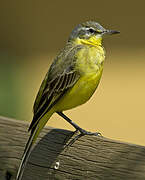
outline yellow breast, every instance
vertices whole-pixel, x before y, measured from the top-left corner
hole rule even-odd
[[[76,68],[82,75],[90,73],[96,73],[98,72],[100,68],[102,68],[104,62],[105,56],[105,52],[103,47],[99,46],[95,47],[97,46],[86,46],[79,51],[78,52],[76,56],[77,60],[76,64]]]
[[[98,85],[102,74],[103,68],[103,64],[105,56],[104,57],[104,52],[97,50],[93,47],[89,47],[91,48],[85,48],[80,50],[76,56],[77,57],[76,68],[80,73],[80,78],[74,86],[69,90],[67,92],[57,104],[56,109],[58,111],[62,111],[70,109],[80,105],[88,101],[95,91]]]

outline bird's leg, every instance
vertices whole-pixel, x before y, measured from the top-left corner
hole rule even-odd
[[[85,130],[80,127],[69,118],[63,113],[61,112],[57,112],[57,114],[58,114],[62,117],[73,126],[76,130],[74,133],[76,133],[78,131],[81,133],[74,138],[72,143],[70,144],[73,144],[76,140],[82,136],[87,135],[93,135],[97,136],[102,134],[98,132],[95,133],[91,132]]]

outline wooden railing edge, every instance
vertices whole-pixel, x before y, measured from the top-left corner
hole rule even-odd
[[[71,141],[73,133],[69,131],[61,129],[57,129],[49,127],[45,127],[42,131],[35,146],[33,150],[26,168],[24,173],[23,180],[32,180],[38,179],[42,180],[49,179],[67,179],[86,179],[91,180],[102,179],[119,180],[123,179],[130,180],[134,179],[145,180],[145,148],[144,146],[113,140],[103,137],[88,136],[84,136],[79,139],[70,147],[65,146]],[[0,179],[12,180],[15,179],[17,171],[25,145],[30,134],[27,131],[29,123],[22,121],[4,117],[0,117]]]

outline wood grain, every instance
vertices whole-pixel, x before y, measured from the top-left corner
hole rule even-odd
[[[72,132],[66,130],[50,128],[46,126],[40,135],[36,144],[34,147],[28,163],[23,176],[23,180],[85,180],[83,179],[92,180],[135,180],[133,179],[141,180],[145,180],[145,147],[137,145],[120,142],[108,139],[103,137],[87,136],[82,137],[74,143],[71,147],[65,148],[65,143],[69,143],[72,133]],[[25,145],[29,136],[27,131],[28,127],[28,123],[22,121],[10,119],[8,118],[0,117],[0,180],[14,180],[16,176],[17,171]]]

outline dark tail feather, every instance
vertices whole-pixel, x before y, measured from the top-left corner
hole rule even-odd
[[[38,125],[37,123],[34,127],[32,127],[30,136],[26,145],[22,158],[21,163],[18,170],[16,180],[21,180],[22,178],[23,173],[27,162],[29,157],[32,150],[32,146],[36,140],[41,130],[45,125],[48,120],[54,112],[54,111],[53,107],[49,112],[40,119],[38,123],[37,121]]]
[[[29,157],[32,150],[32,144],[33,146],[35,136],[37,132],[38,127],[36,126],[37,127],[33,130],[32,131],[27,143],[22,157],[21,163],[18,170],[16,180],[21,180],[22,178],[23,173],[27,162]]]

